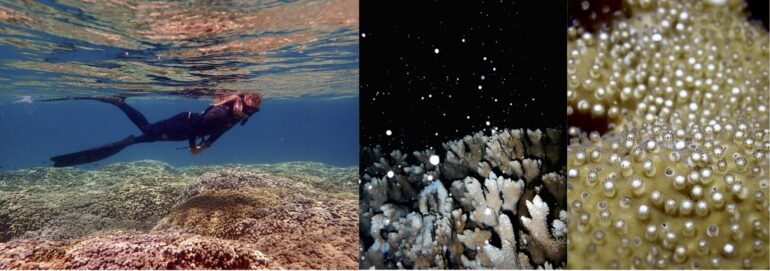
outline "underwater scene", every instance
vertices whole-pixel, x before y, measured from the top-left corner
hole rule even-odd
[[[359,57],[358,0],[303,1],[93,1],[81,0],[37,1],[0,1],[0,204],[0,269],[358,269]]]
[[[566,18],[566,10],[554,9],[552,1],[413,1],[407,10],[383,1],[361,2],[361,112],[359,261],[362,269],[562,269],[567,267],[567,244],[566,144],[564,56],[551,52],[561,52],[566,31],[561,20],[543,20],[543,10],[555,18]],[[401,14],[400,20],[389,21],[390,14]],[[543,38],[543,33],[550,33],[555,42]]]

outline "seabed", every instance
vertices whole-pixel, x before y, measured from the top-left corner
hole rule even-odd
[[[270,164],[175,167],[159,161],[145,160],[112,164],[96,170],[85,170],[74,168],[37,168],[0,172],[0,269],[254,269],[259,268],[282,269],[358,269],[358,217],[357,168],[340,168],[313,162],[297,162]]]

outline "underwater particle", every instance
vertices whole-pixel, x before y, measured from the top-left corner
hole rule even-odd
[[[482,85],[478,85],[478,89],[481,90],[482,90]]]
[[[385,133],[387,136],[391,136],[392,135],[392,131],[390,130],[386,130]]]
[[[361,32],[363,33],[361,33],[362,38],[365,38],[366,37],[366,33]]]
[[[490,126],[491,122],[490,124],[490,121],[486,121],[485,125],[486,123],[486,126]]]
[[[435,48],[434,51],[435,54],[438,54],[439,53],[439,49],[437,48]]]
[[[386,176],[389,178],[393,178],[394,176],[394,172],[391,170],[387,172]]]
[[[657,33],[653,34],[651,38],[653,42],[659,42],[663,40],[661,39],[663,39],[661,34],[660,33]]]
[[[433,166],[434,164],[434,166],[439,164],[440,160],[440,159],[438,155],[431,155],[429,159],[429,161]]]

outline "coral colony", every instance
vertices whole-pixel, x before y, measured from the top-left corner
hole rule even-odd
[[[568,268],[740,269],[745,268],[768,269],[768,212],[768,156],[770,152],[768,65],[768,31],[748,21],[742,10],[743,1],[641,1],[627,1],[626,16],[618,16],[605,26],[589,33],[580,23],[568,29],[568,112],[570,119],[567,174],[569,210]],[[583,8],[591,8],[587,1]]]
[[[493,130],[489,136],[479,132],[459,140],[444,143],[440,154],[432,150],[416,151],[409,155],[396,150],[386,154],[380,147],[362,148],[360,220],[361,248],[359,260],[362,268],[502,268],[511,269],[541,267],[565,267],[567,218],[562,134],[561,130]]]
[[[37,168],[0,172],[0,269],[319,269],[323,268],[356,269],[357,216],[356,173],[355,168],[338,168],[310,162],[294,162],[277,164],[196,166],[176,168],[159,161],[144,160],[135,162],[111,164],[97,170],[83,170],[75,168]]]

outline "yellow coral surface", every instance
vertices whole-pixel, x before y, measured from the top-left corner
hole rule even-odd
[[[768,65],[768,32],[762,27],[747,20],[743,8],[743,1],[670,1],[632,0],[625,3],[624,14],[592,33],[578,25],[568,29],[568,109],[571,141],[568,150],[568,199],[570,206],[568,245],[568,268],[591,268],[766,269],[770,267],[768,251],[769,222],[768,157],[770,151]]]

